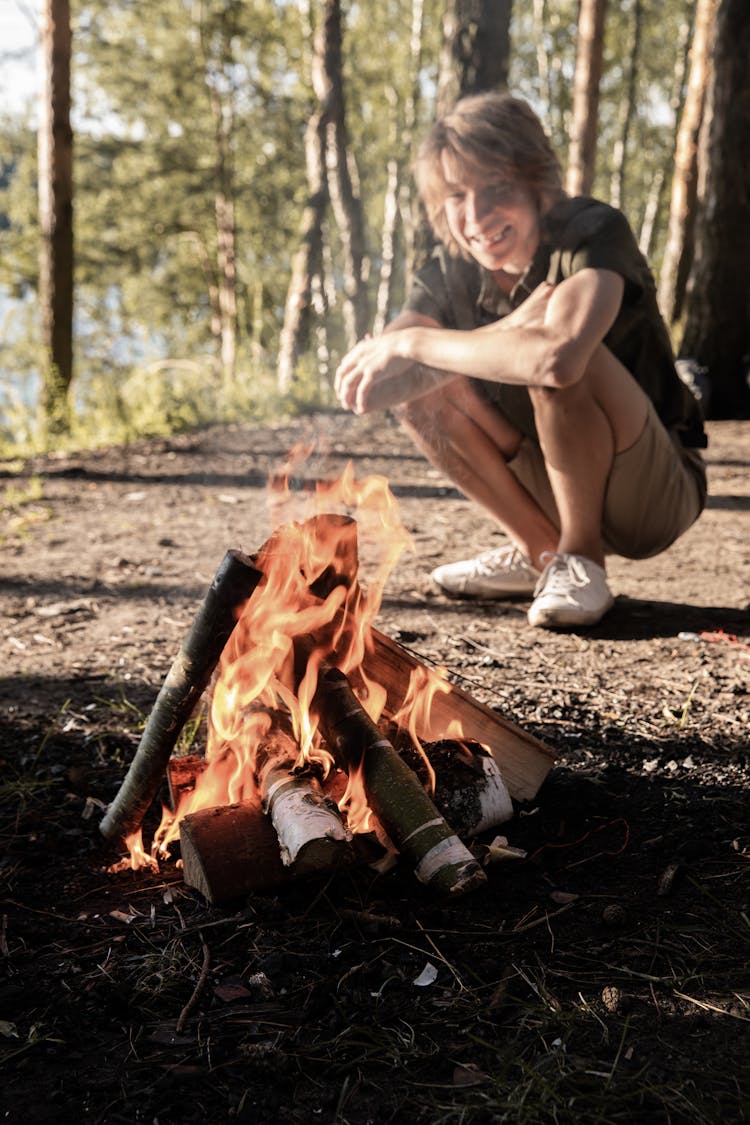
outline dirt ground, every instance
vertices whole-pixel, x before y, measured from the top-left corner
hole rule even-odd
[[[677,546],[653,561],[609,564],[617,605],[597,628],[568,634],[528,629],[524,603],[450,602],[431,586],[430,569],[502,541],[479,513],[419,457],[393,422],[329,414],[275,427],[226,427],[114,449],[2,467],[0,634],[0,1117],[6,1121],[178,1124],[198,1121],[383,1123],[494,1122],[738,1122],[750,1120],[750,766],[750,421],[710,424],[708,510]],[[383,876],[365,866],[213,907],[185,885],[174,860],[152,873],[108,870],[120,854],[98,831],[103,810],[118,790],[161,682],[228,547],[254,552],[279,516],[268,508],[267,482],[299,439],[316,441],[316,451],[295,472],[293,486],[335,478],[351,460],[357,480],[379,473],[388,478],[413,543],[388,580],[377,627],[427,660],[442,664],[465,690],[546,742],[559,758],[541,790],[502,830],[527,856],[490,867],[486,888],[454,901],[437,901],[403,865]]]

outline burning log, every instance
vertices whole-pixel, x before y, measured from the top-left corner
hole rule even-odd
[[[107,839],[121,840],[133,834],[139,827],[164,777],[169,759],[182,729],[207,686],[237,619],[239,608],[253,592],[263,576],[254,566],[250,558],[237,550],[230,550],[226,554],[198,611],[187,636],[167,675],[150,715],[128,773],[100,825],[100,830]]]
[[[257,802],[242,802],[203,810],[186,815],[180,823],[180,842],[184,883],[199,891],[208,903],[218,904],[250,894],[273,891],[301,878],[309,878],[330,870],[330,865],[317,871],[309,869],[301,870],[296,865],[286,866],[280,856],[279,841],[270,819]],[[383,858],[384,850],[372,834],[358,834],[353,840],[349,852],[343,857],[346,865],[371,864]]]
[[[282,862],[299,874],[322,870],[351,861],[350,834],[344,826],[338,807],[322,790],[320,784],[314,776],[295,775],[294,770],[299,754],[295,740],[287,733],[276,726],[264,740],[258,751],[256,768],[263,809],[269,815],[277,836]]]
[[[180,825],[180,841],[184,880],[187,885],[196,888],[209,903],[219,903],[253,892],[262,892],[277,888],[293,879],[295,873],[282,862],[277,835],[271,822],[257,802],[244,802],[202,810],[185,816]]]
[[[514,816],[513,804],[498,766],[491,754],[481,744],[447,739],[423,745],[423,752],[435,774],[434,803],[461,838],[469,839],[510,820]],[[424,759],[412,745],[403,748],[394,740],[399,752],[423,783],[428,782]]]
[[[415,733],[421,742],[426,742],[448,736],[460,726],[460,740],[479,743],[488,747],[511,797],[518,801],[533,800],[555,761],[554,752],[538,739],[477,700],[452,683],[449,692],[437,691],[432,698],[428,724],[417,718]],[[382,686],[387,692],[384,714],[391,719],[402,708],[412,673],[422,674],[426,678],[433,673],[414,656],[392,639],[372,628],[373,648],[365,652],[362,669],[366,677]]]
[[[486,876],[467,848],[442,817],[416,776],[364,710],[345,675],[339,670],[323,663],[320,667],[312,707],[318,717],[321,731],[338,764],[350,775],[361,776],[368,804],[398,851],[413,863],[417,878],[439,893],[461,894],[474,889],[485,882]],[[299,636],[295,641],[295,676],[301,679],[316,648],[315,639]]]

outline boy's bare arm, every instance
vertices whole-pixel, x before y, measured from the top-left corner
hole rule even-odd
[[[562,387],[573,384],[582,377],[594,352],[612,325],[619,310],[624,289],[623,279],[613,271],[584,269],[554,287],[544,282],[510,315],[490,325],[467,332],[444,329],[423,317],[418,324],[393,323],[394,332],[375,341],[362,341],[350,355],[352,364],[365,372],[364,379],[373,381],[406,371],[411,363],[458,375],[470,375],[491,381],[533,386]]]
[[[442,383],[450,382],[455,376],[398,354],[398,343],[404,330],[415,327],[440,329],[439,322],[419,313],[406,311],[399,314],[386,328],[380,337],[363,339],[342,359],[335,376],[335,390],[341,404],[359,414],[390,407],[413,400],[429,392]]]

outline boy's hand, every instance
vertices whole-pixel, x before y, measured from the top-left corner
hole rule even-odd
[[[403,400],[409,389],[400,377],[413,366],[412,361],[399,354],[402,332],[390,332],[376,338],[365,337],[343,358],[336,372],[334,386],[341,405],[358,414],[375,409],[382,409]]]

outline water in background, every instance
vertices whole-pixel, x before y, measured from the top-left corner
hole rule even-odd
[[[33,295],[19,300],[0,287],[0,427],[7,427],[10,423],[9,412],[15,414],[23,409],[33,412],[37,404],[40,388],[40,376],[38,370],[20,369],[27,365],[22,360],[18,348],[19,342],[28,337],[29,321],[33,314],[35,303]]]

